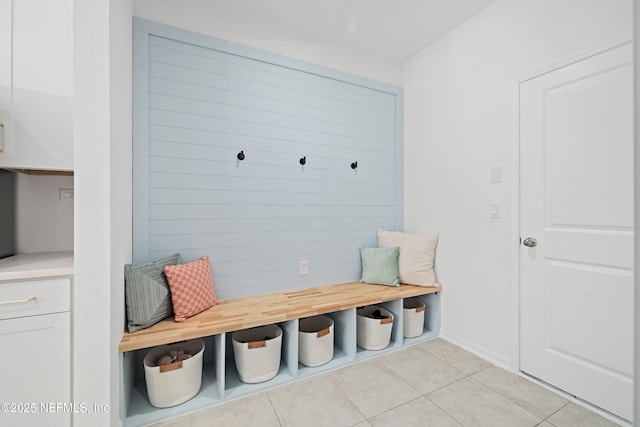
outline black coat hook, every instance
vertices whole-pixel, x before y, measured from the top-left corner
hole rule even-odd
[[[299,159],[300,166],[301,165],[305,165],[306,163],[306,156],[305,156]]]
[[[240,151],[237,155],[237,159],[241,161],[245,159],[245,155],[243,151]]]
[[[358,166],[357,160],[356,162],[351,163],[351,169],[355,170]]]

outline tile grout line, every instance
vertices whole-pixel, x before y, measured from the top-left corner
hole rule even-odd
[[[419,398],[424,396],[424,394],[410,383],[391,369],[385,366],[382,362],[378,361],[375,362],[379,365],[379,367],[383,369],[407,385],[417,393],[418,395],[419,396],[414,399],[412,399],[403,403],[392,408],[390,409],[394,409],[405,404],[413,401]],[[388,411],[383,411],[386,412]]]
[[[428,394],[432,393],[464,380],[469,378],[473,375],[475,375],[475,373],[469,374],[464,373],[466,372],[461,371],[458,369],[449,364],[447,364],[457,370],[465,375],[465,376],[456,379],[449,383],[436,388],[426,393],[421,394],[428,399],[427,394]],[[487,369],[489,368],[484,368],[481,370]]]
[[[439,405],[433,400],[429,398],[428,394],[430,394],[443,389],[457,383],[469,378],[476,373],[472,374],[465,374],[465,376],[455,380],[447,384],[437,388],[427,393],[422,395],[441,410],[448,416],[457,423],[461,426],[464,427],[463,423]],[[482,370],[487,369],[486,367]]]
[[[449,362],[448,360],[438,354],[431,351],[426,346],[435,342],[436,341],[428,341],[419,345],[415,346],[422,351],[426,352],[437,359],[467,376],[475,375],[477,373],[490,368],[494,365],[488,362],[490,366],[487,366],[471,373],[468,373],[463,371]],[[475,358],[485,361],[483,359],[471,353],[470,353],[463,349],[459,348],[462,351],[469,354]]]
[[[427,348],[419,346],[420,350],[425,352],[431,356],[439,360],[454,369],[464,374],[464,376],[444,385],[423,394],[422,395],[449,417],[462,427],[464,427],[464,424],[434,401],[427,395],[432,393],[445,388],[451,385],[459,382],[465,379],[469,378],[477,373],[489,368],[492,366],[488,366],[477,371],[469,374],[459,369],[455,366],[450,363],[445,359],[437,354],[432,352]]]
[[[541,423],[544,422],[546,422],[554,426],[556,425],[549,421],[548,421],[551,417],[562,410],[572,402],[568,401],[564,404],[564,405],[552,413],[541,421]]]
[[[427,394],[446,387],[467,378],[474,374],[467,374],[425,349],[421,349],[425,352],[451,367],[464,374],[465,376],[451,382],[436,389],[432,390],[427,393],[423,393],[402,377],[394,372],[393,370],[386,367],[383,363],[378,361],[374,362],[406,384],[419,394],[419,396],[413,399],[411,399],[386,410],[381,413],[369,418],[365,418],[369,421],[373,418],[393,410],[422,398],[425,398],[432,403],[451,419],[461,426],[463,426],[463,424],[450,414],[430,399],[428,398]],[[488,369],[489,367],[481,369],[481,370]]]
[[[422,396],[425,398],[444,413],[445,414],[455,422],[461,426],[464,427],[464,424],[443,408],[434,401],[432,400],[431,400],[426,394]]]
[[[433,390],[422,395],[426,398],[440,409],[451,418],[461,425],[463,425],[460,421],[451,414],[447,412],[444,408],[440,407],[436,402],[429,398],[428,394],[430,394],[443,389],[449,386],[467,379],[469,379],[490,390],[497,394],[499,396],[507,400],[525,411],[536,417],[540,419],[536,425],[537,426],[546,421],[548,417],[544,418],[530,411],[501,393],[480,381],[471,377],[478,373],[490,368],[491,367],[487,367],[473,373],[469,374],[450,383]],[[566,406],[570,402],[568,402],[557,410],[552,413],[549,417]]]
[[[529,409],[525,407],[511,398],[510,395],[503,393],[499,390],[495,389],[489,385],[475,378],[470,378],[491,390],[500,396],[508,400],[517,406],[537,417],[542,419],[537,425],[547,420],[551,416],[562,409],[569,403],[568,401],[559,408],[551,413],[551,414],[545,417],[537,414],[533,412]],[[486,369],[490,369],[492,367],[488,367],[471,375],[470,377]]]
[[[420,399],[426,397],[423,395],[419,395],[419,396],[413,399],[404,402],[398,405],[388,409],[380,413],[365,419],[369,422],[372,419],[386,413],[394,410],[402,406]]]
[[[455,366],[450,363],[445,359],[423,347],[419,349],[425,352],[431,356],[439,360],[454,369],[465,375],[447,384],[441,386],[421,395],[428,400],[450,418],[455,422],[461,426],[464,427],[463,423],[439,405],[436,402],[429,398],[428,394],[430,394],[466,379],[469,378],[476,373],[489,368],[490,366],[483,368],[476,372],[469,374],[459,369]]]
[[[499,391],[484,383],[471,377],[477,374],[493,367],[493,364],[470,374],[466,374],[465,371],[466,376],[458,380],[434,390],[432,392],[439,390],[464,379],[469,378],[475,381],[491,390],[519,407],[524,410],[541,419],[538,425],[546,421],[553,425],[553,424],[546,420],[550,417],[565,407],[569,402],[568,401],[562,406],[547,417],[543,417],[539,415],[534,413],[530,410],[524,407],[517,402],[513,400]],[[460,371],[460,369],[447,362],[448,361],[434,353],[433,353],[426,348],[423,348],[423,350],[450,366]]]
[[[277,410],[274,405],[270,395],[268,391],[265,391],[265,395],[266,395],[272,409],[276,416],[276,418],[280,426],[281,427],[283,427],[283,424],[279,414]]]
[[[535,413],[530,410],[531,409],[526,408],[517,402],[513,400],[508,396],[505,395],[499,391],[484,383],[474,378],[470,378],[474,381],[492,391],[501,397],[507,400],[518,407],[527,412],[540,419],[537,425],[538,425],[547,419]]]
[[[401,403],[378,414],[368,417],[363,413],[360,409],[349,397],[346,393],[340,386],[340,384],[333,380],[333,375],[329,376],[331,380],[341,392],[363,417],[366,422],[370,424],[370,420],[380,415],[395,409],[406,404],[414,401],[425,396],[411,384],[406,381],[405,379],[398,375],[392,370],[388,368],[382,363],[379,360],[373,359],[368,361],[378,366],[378,368],[383,369],[407,385],[419,395],[413,399],[408,400]],[[389,356],[383,356],[384,358]]]
[[[339,383],[335,381],[333,377],[335,375],[333,374],[331,375],[327,375],[330,380],[337,388],[340,392],[351,404],[358,412],[363,418],[363,421],[367,421],[369,420],[356,404],[350,398],[342,388],[341,388]],[[341,369],[345,369],[347,368],[343,368]]]

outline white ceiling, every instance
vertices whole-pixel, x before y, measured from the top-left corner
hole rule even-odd
[[[336,43],[370,52],[386,59],[396,62],[404,61],[496,0],[228,0],[223,2],[226,8],[254,16],[295,30],[330,43]]]

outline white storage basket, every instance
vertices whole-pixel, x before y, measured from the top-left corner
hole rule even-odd
[[[373,305],[360,308],[357,311],[357,345],[366,350],[380,350],[385,348],[389,345],[393,327],[394,315],[382,307]],[[381,315],[388,317],[384,319],[375,319],[370,317],[376,310],[380,311]]]
[[[282,329],[276,325],[267,325],[254,328],[233,332],[232,336],[234,356],[236,367],[241,381],[248,383],[257,383],[267,381],[275,377],[279,369],[280,365],[282,341]]]
[[[404,301],[403,306],[403,336],[406,338],[410,338],[417,337],[423,334],[425,313],[425,304],[416,299],[409,299]]]
[[[319,315],[299,320],[299,362],[307,366],[312,367],[323,365],[332,360],[334,349],[334,321],[328,316]]]
[[[147,354],[143,361],[145,373],[147,392],[151,405],[161,408],[174,406],[185,402],[194,397],[200,390],[202,378],[203,355],[205,348],[204,340],[200,339],[156,347]],[[176,350],[181,350],[192,355],[188,359],[161,366],[156,366],[159,357]]]

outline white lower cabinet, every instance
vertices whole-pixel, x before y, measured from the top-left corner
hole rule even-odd
[[[299,319],[276,323],[282,331],[282,345],[279,371],[273,379],[259,383],[249,384],[242,382],[237,370],[233,353],[232,332],[206,337],[201,391],[192,399],[178,406],[167,408],[154,408],[148,400],[142,361],[151,348],[121,353],[121,418],[124,426],[137,426],[157,422],[216,405],[224,402],[291,382],[312,375],[333,370],[347,365],[437,337],[440,330],[440,297],[437,292],[416,297],[426,305],[423,335],[409,339],[403,338],[403,298],[378,304],[395,315],[389,344],[385,349],[375,351],[365,350],[357,346],[357,307],[325,314],[334,321],[334,353],[331,361],[318,367],[309,367],[299,363],[298,356],[299,334]]]
[[[23,426],[70,426],[73,412],[83,409],[74,407],[71,401],[70,278],[13,282],[0,282],[0,346],[3,356],[0,366],[0,405],[0,425]]]

